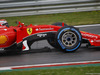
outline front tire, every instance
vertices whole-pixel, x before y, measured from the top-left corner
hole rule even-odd
[[[79,30],[73,27],[69,26],[70,27],[62,27],[62,28],[58,30],[56,40],[57,38],[57,42],[61,49],[67,52],[72,52],[77,50],[81,45],[82,38],[81,34]]]

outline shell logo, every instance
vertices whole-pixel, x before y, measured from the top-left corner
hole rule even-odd
[[[5,44],[7,41],[7,37],[5,35],[1,35],[0,38],[0,44]]]

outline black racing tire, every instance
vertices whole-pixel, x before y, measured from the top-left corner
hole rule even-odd
[[[77,28],[70,26],[66,27],[62,27],[62,28],[58,30],[56,40],[57,38],[57,43],[62,50],[66,52],[73,52],[77,50],[81,45],[82,37],[80,32]]]
[[[47,39],[48,42],[52,47],[57,48],[58,48],[58,46],[56,42],[55,38],[56,37]],[[55,22],[57,23],[53,23],[52,25],[57,26],[61,26],[62,28],[62,22]],[[64,26],[68,26],[68,25],[64,23]]]

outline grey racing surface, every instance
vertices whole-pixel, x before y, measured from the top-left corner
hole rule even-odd
[[[1,52],[0,55],[0,67],[15,66],[30,65],[42,64],[57,63],[72,62],[87,61],[91,61],[100,60],[100,47],[92,47],[86,48],[86,45],[85,44],[81,44],[83,45],[75,52],[70,53],[66,53],[57,49],[54,48],[50,46],[46,40],[41,40],[43,41],[40,41],[33,43],[31,47],[32,47],[32,51],[28,52],[24,52],[21,54],[6,54]],[[97,34],[99,34],[100,30],[100,26],[94,26],[92,27],[83,27],[79,28],[80,30],[89,32]]]

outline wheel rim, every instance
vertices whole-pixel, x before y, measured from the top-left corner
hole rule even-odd
[[[77,41],[77,37],[76,34],[70,31],[66,32],[62,35],[62,41],[65,46],[70,47],[74,46],[75,45]]]

